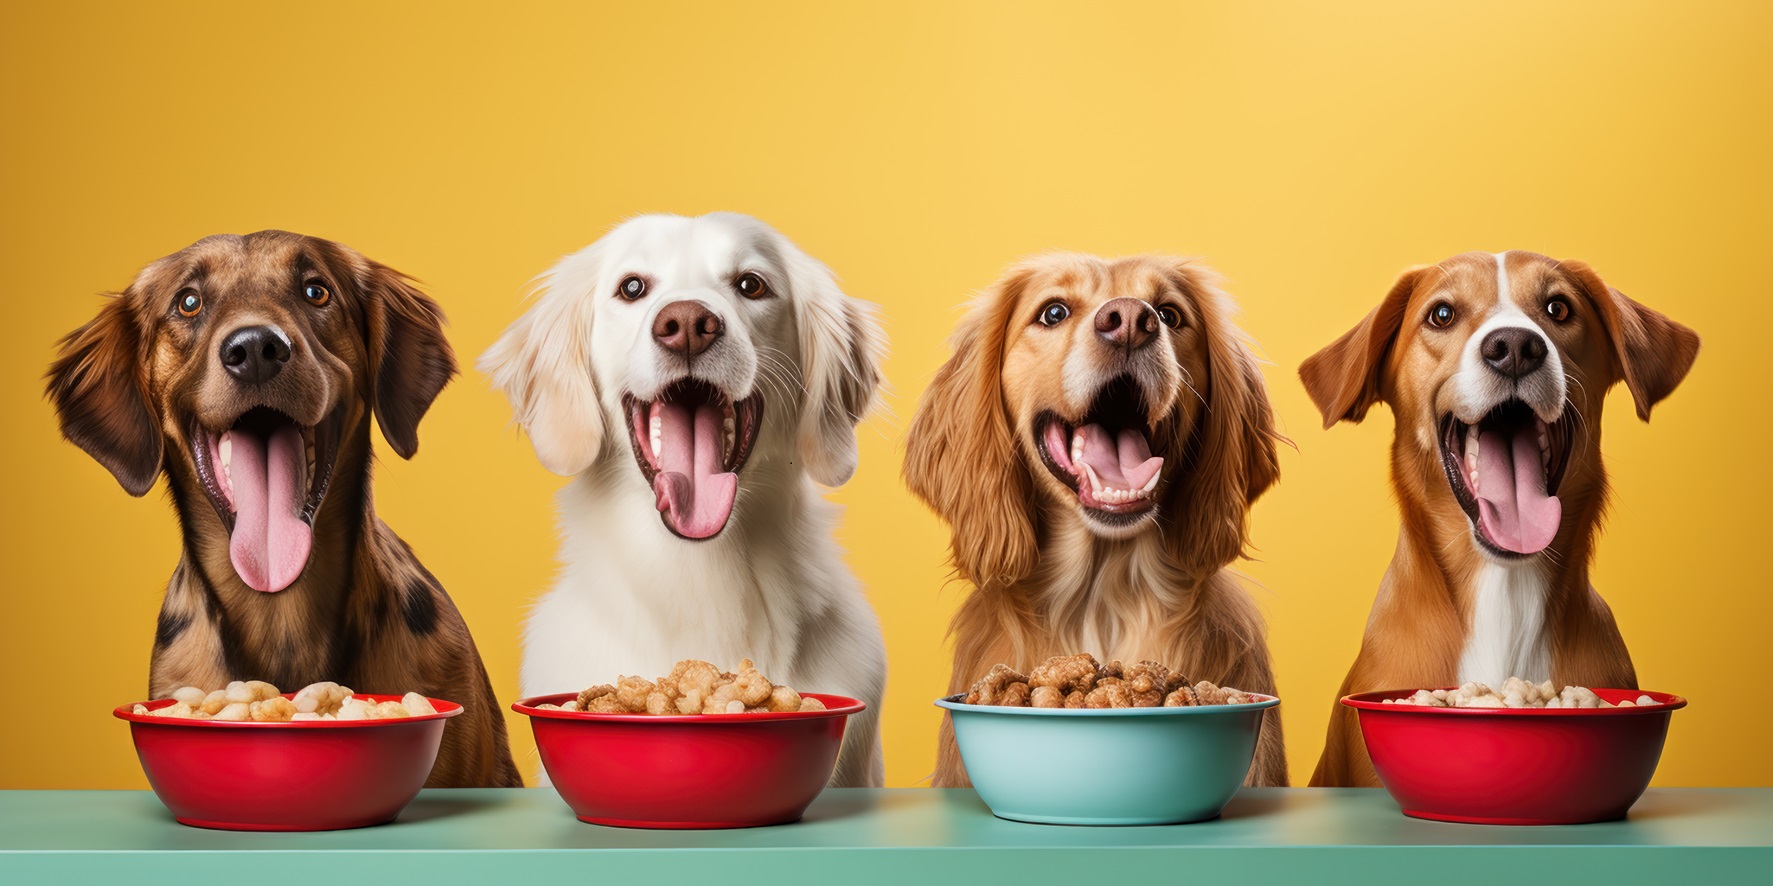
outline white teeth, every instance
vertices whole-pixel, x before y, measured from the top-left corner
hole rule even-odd
[[[1148,498],[1158,481],[1158,476],[1154,475],[1142,489],[1123,489],[1110,486],[1104,486],[1093,468],[1086,463],[1078,462],[1083,475],[1089,481],[1091,497],[1102,504],[1115,505]]]
[[[1071,446],[1071,461],[1074,466],[1078,465],[1081,461],[1084,445],[1084,438],[1081,430],[1074,433]]]
[[[657,458],[662,446],[662,416],[653,415],[649,423],[649,438],[650,454]]]
[[[1162,472],[1157,470],[1147,482],[1139,491],[1141,497],[1149,496],[1154,490],[1159,481]]]
[[[736,423],[734,418],[730,415],[723,419],[723,438],[722,442],[723,452],[728,458],[732,456],[736,439]]]

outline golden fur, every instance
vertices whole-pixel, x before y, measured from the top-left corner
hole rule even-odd
[[[1359,422],[1374,403],[1386,402],[1396,416],[1390,479],[1403,516],[1398,545],[1367,622],[1362,647],[1338,695],[1386,689],[1454,685],[1474,606],[1471,588],[1490,557],[1473,542],[1473,528],[1452,494],[1440,457],[1436,423],[1448,408],[1453,378],[1471,332],[1499,303],[1498,267],[1506,266],[1510,299],[1546,332],[1570,381],[1564,409],[1576,409],[1569,463],[1557,493],[1565,507],[1556,540],[1529,564],[1541,572],[1546,588],[1544,625],[1549,641],[1551,680],[1554,684],[1635,688],[1637,683],[1629,654],[1608,607],[1588,582],[1588,566],[1608,495],[1600,448],[1603,398],[1614,382],[1625,381],[1641,419],[1680,382],[1698,353],[1697,335],[1606,286],[1588,265],[1518,251],[1504,254],[1470,253],[1406,272],[1374,311],[1335,342],[1305,361],[1299,373],[1327,428],[1342,420]],[[1337,703],[1312,785],[1378,786],[1353,710]],[[1426,330],[1426,311],[1443,300],[1457,306],[1461,324],[1442,332]],[[1545,299],[1560,295],[1573,299],[1575,310],[1570,322],[1552,323],[1542,317]]]
[[[1150,256],[1112,260],[1068,254],[1037,257],[1014,268],[979,298],[954,334],[954,352],[925,393],[909,433],[904,472],[909,487],[951,525],[953,565],[959,577],[975,586],[950,625],[956,652],[948,691],[960,692],[997,662],[1027,668],[1054,654],[1088,651],[1103,658],[1160,660],[1195,679],[1271,694],[1276,691],[1260,613],[1226,566],[1244,553],[1248,507],[1278,478],[1272,413],[1256,364],[1231,321],[1232,306],[1209,271],[1188,260]],[[1035,419],[1044,409],[1075,419],[1089,407],[1091,394],[1066,372],[1112,376],[1148,353],[1143,383],[1153,453],[1166,457],[1151,513],[1129,527],[1108,529],[1087,521],[1077,495],[1042,465]],[[1178,309],[1184,320],[1138,354],[1103,345],[1089,321],[1107,302],[1122,298]],[[1279,718],[1269,711],[1249,783],[1284,786],[1287,777]],[[947,719],[942,726],[935,786],[968,785]],[[1069,305],[1075,324],[1047,329],[1035,324],[1036,313],[1056,299]]]

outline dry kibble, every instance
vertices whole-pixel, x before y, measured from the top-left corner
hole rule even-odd
[[[1558,690],[1549,680],[1536,684],[1518,677],[1509,677],[1501,687],[1495,688],[1480,682],[1470,681],[1453,690],[1437,689],[1422,689],[1405,698],[1384,700],[1391,704],[1442,707],[1475,708],[1604,708],[1616,706],[1605,701],[1589,688],[1569,685]],[[1631,707],[1657,704],[1649,695],[1641,695],[1634,701],[1621,701],[1617,707]]]
[[[180,687],[171,694],[175,704],[152,710],[143,705],[136,705],[133,712],[158,717],[245,722],[281,722],[404,717],[438,713],[430,701],[417,693],[408,693],[398,702],[373,703],[353,697],[351,689],[329,682],[310,684],[286,699],[274,684],[262,681],[232,681],[224,688],[208,692],[196,687]]]
[[[737,672],[724,672],[709,662],[698,660],[680,660],[668,674],[653,682],[637,676],[623,676],[614,684],[602,684],[588,688],[559,709],[601,713],[664,715],[713,715],[824,710],[824,706],[815,699],[804,697],[790,686],[774,684],[757,669],[750,659],[740,661]]]
[[[1156,661],[1142,660],[1128,665],[1116,660],[1101,664],[1087,652],[1074,655],[1053,656],[1028,672],[1025,681],[1008,665],[998,664],[967,693],[963,700],[969,704],[1043,708],[1100,709],[1242,704],[1255,700],[1252,694],[1202,681],[1191,685],[1187,678]]]

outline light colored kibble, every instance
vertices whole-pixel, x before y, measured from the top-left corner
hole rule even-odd
[[[223,688],[207,692],[199,687],[180,687],[171,694],[174,704],[154,710],[138,704],[131,709],[134,713],[157,717],[242,722],[277,722],[399,718],[438,713],[425,696],[409,692],[400,701],[372,702],[354,697],[351,689],[329,681],[311,684],[294,694],[293,698],[285,698],[275,685],[263,681],[233,681]]]
[[[1405,698],[1386,699],[1385,703],[1422,706],[1468,708],[1545,708],[1550,709],[1573,708],[1605,708],[1614,707],[1589,688],[1577,686],[1556,687],[1549,680],[1536,684],[1518,677],[1510,677],[1499,689],[1472,680],[1453,690],[1438,689],[1432,690],[1422,689]],[[1622,701],[1616,707],[1631,707],[1657,704],[1649,695],[1641,695],[1634,701]]]
[[[621,676],[615,684],[602,684],[585,689],[573,700],[559,706],[541,705],[537,708],[604,713],[663,715],[732,715],[754,713],[826,710],[816,699],[803,696],[791,687],[773,683],[759,671],[751,660],[743,659],[734,673],[723,671],[711,663],[699,660],[680,660],[668,674],[654,681],[635,676]]]

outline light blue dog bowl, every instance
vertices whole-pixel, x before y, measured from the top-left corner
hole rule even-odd
[[[1262,700],[1240,705],[1106,709],[1058,709],[968,705],[957,695],[936,700],[936,705],[949,711],[963,763],[979,796],[997,817],[1025,822],[1077,825],[1150,825],[1187,823],[1217,818],[1243,781],[1252,763],[1265,709],[1279,705],[1278,697],[1256,696]]]

